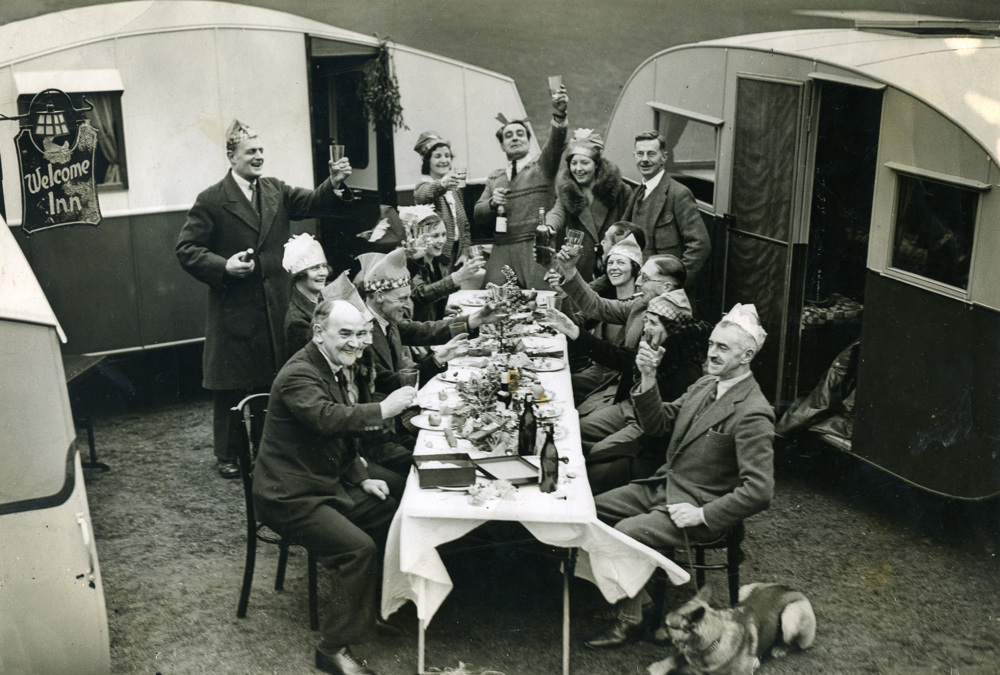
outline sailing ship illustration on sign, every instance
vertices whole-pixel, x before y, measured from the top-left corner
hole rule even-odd
[[[20,168],[23,212],[22,228],[29,235],[40,230],[72,225],[99,225],[101,216],[95,178],[94,163],[98,134],[83,114],[93,106],[81,95],[83,108],[75,108],[68,94],[58,89],[46,89],[32,99],[27,113],[14,117],[0,115],[0,119],[21,120],[21,126],[15,138]]]

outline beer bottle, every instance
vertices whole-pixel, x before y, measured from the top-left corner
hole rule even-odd
[[[519,421],[518,454],[523,456],[536,454],[537,432],[537,422],[534,407],[533,396],[529,393],[524,396],[524,400]]]
[[[499,205],[496,210],[495,233],[507,233],[507,225],[506,210],[504,205]]]
[[[545,440],[541,451],[540,472],[541,470],[540,485],[540,490],[544,493],[550,493],[556,491],[558,484],[558,470],[560,460],[554,440],[554,426],[550,424],[546,426],[545,435]]]
[[[535,234],[535,256],[538,263],[543,266],[551,265],[553,249],[552,232],[547,225],[545,221],[545,211],[544,207],[539,207],[538,222]]]

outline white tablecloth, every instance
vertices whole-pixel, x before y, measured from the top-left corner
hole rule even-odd
[[[564,408],[558,422],[565,430],[565,435],[556,441],[560,456],[569,458],[568,464],[560,463],[560,482],[556,493],[542,494],[537,485],[521,486],[511,497],[473,506],[467,493],[419,488],[416,472],[411,470],[405,493],[390,529],[386,546],[382,604],[382,615],[386,618],[411,599],[416,605],[418,617],[428,623],[454,586],[435,547],[459,538],[489,520],[519,521],[537,540],[552,546],[579,549],[575,575],[595,583],[610,603],[639,592],[657,566],[664,569],[675,585],[689,581],[688,573],[665,557],[598,520],[581,450],[578,419],[573,404],[569,369],[538,374],[542,385],[556,395],[552,404]],[[441,433],[421,431],[414,454],[436,454],[450,451]],[[420,398],[435,398],[438,390],[448,385],[435,378],[422,388]],[[476,292],[457,291],[448,302],[459,304]],[[565,348],[565,339],[560,336],[550,341]]]

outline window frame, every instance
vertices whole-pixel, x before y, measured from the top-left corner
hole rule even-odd
[[[699,113],[674,106],[653,101],[647,101],[647,105],[654,111],[654,128],[661,134],[661,119],[664,114],[676,116],[711,128],[714,134],[714,153],[713,160],[714,164],[712,184],[712,198],[710,203],[696,197],[697,203],[708,212],[715,213],[719,196],[720,156],[722,136],[721,131],[724,124],[723,119]],[[676,180],[678,172],[667,173]],[[680,172],[697,180],[704,180],[699,178]]]
[[[976,256],[977,242],[981,225],[983,195],[990,190],[991,185],[983,182],[894,162],[886,162],[882,165],[891,170],[893,178],[891,219],[882,273],[886,277],[942,295],[965,301],[970,301],[976,266]],[[975,213],[972,220],[972,240],[969,247],[969,264],[968,279],[965,288],[959,287],[894,266],[893,259],[896,249],[895,239],[897,234],[901,185],[901,177],[923,180],[939,183],[949,187],[965,190],[976,195]]]

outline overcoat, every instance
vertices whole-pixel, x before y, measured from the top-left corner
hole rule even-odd
[[[295,354],[281,370],[272,385],[254,477],[253,490],[257,520],[270,524],[280,524],[303,519],[322,505],[329,505],[343,513],[355,504],[344,488],[344,482],[355,485],[368,478],[367,470],[359,455],[362,434],[382,432],[381,405],[370,401],[368,386],[359,386],[359,403],[350,405],[333,371],[315,343],[310,342]]]
[[[285,359],[284,321],[288,307],[291,287],[290,278],[282,266],[284,246],[290,236],[290,221],[327,215],[339,205],[353,198],[348,188],[339,196],[328,179],[314,190],[292,187],[276,178],[258,178],[261,209],[259,216],[230,173],[219,182],[199,194],[179,235],[176,253],[182,267],[190,274],[209,286],[203,361],[203,387],[213,390],[235,390],[269,386]],[[254,250],[255,271],[242,279],[225,273],[226,260],[233,255],[250,248]]]
[[[647,435],[655,437],[671,436],[665,450],[665,462],[654,475],[634,482],[656,485],[656,510],[667,512],[668,505],[686,502],[702,507],[706,524],[711,531],[721,533],[741,520],[769,507],[774,490],[773,459],[774,414],[772,408],[752,376],[737,383],[698,415],[704,403],[717,387],[717,378],[706,375],[693,384],[684,395],[672,402],[663,403],[656,387],[634,394],[632,400],[640,426]]]
[[[619,168],[602,157],[596,179],[592,188],[593,199],[589,204],[582,189],[569,172],[567,165],[563,162],[556,179],[556,202],[546,216],[546,223],[558,232],[561,242],[567,229],[581,230],[584,234],[580,258],[577,264],[577,271],[589,282],[594,278],[599,244],[606,231],[612,224],[621,220],[631,196],[631,188],[622,180]]]

